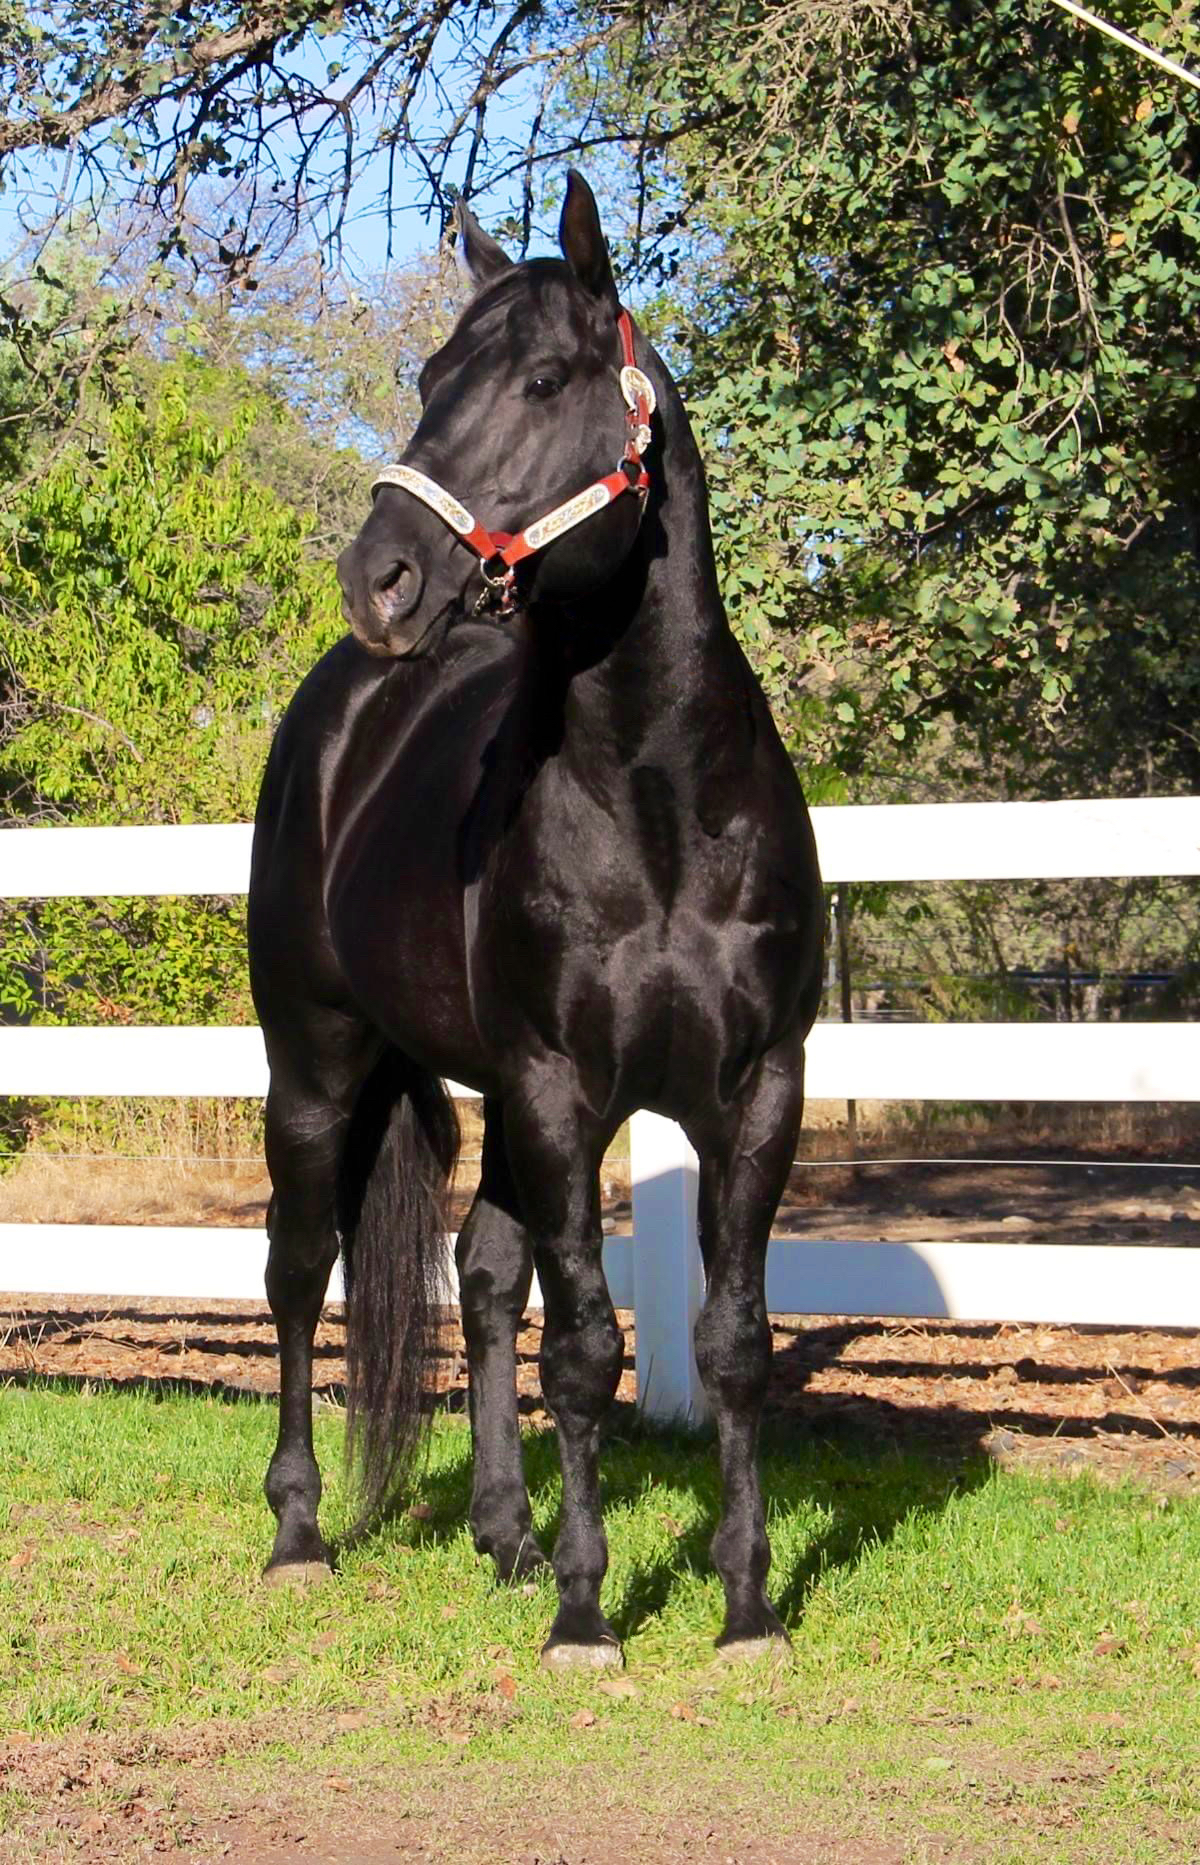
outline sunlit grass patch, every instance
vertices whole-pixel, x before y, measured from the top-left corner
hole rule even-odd
[[[732,1768],[745,1791],[871,1807],[939,1821],[941,1831],[1039,1827],[1069,1803],[1074,1832],[1127,1820],[1129,1847],[1144,1821],[1197,1819],[1195,1757],[1200,1665],[1200,1502],[1162,1501],[1139,1487],[1001,1473],[980,1457],[949,1464],[924,1455],[773,1438],[765,1457],[774,1593],[791,1628],[796,1649],[790,1666],[730,1672],[713,1658],[722,1596],[706,1555],[719,1500],[711,1446],[619,1427],[604,1451],[610,1560],[605,1605],[627,1644],[627,1696],[542,1674],[536,1657],[551,1616],[554,1589],[499,1587],[473,1549],[465,1518],[470,1485],[469,1438],[461,1418],[439,1418],[416,1486],[414,1512],[343,1550],[332,1582],[307,1594],[263,1588],[259,1572],[270,1546],[270,1517],[261,1491],[277,1410],[271,1402],[12,1388],[0,1394],[0,1718],[4,1728],[53,1733],[165,1728],[219,1720],[270,1729],[281,1766],[302,1759],[315,1727],[365,1771],[385,1756],[503,1758],[512,1768],[632,1766],[639,1780]],[[322,1412],[315,1422],[326,1491],[322,1519],[330,1536],[345,1535],[354,1513],[343,1485],[340,1418]],[[538,1534],[553,1540],[559,1497],[555,1441],[549,1432],[527,1438],[527,1463]],[[336,1713],[365,1710],[362,1728],[338,1733]],[[1143,1846],[1105,1857],[1171,1857]]]

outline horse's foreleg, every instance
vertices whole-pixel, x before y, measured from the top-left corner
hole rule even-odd
[[[486,1102],[480,1187],[458,1238],[457,1257],[461,1311],[469,1365],[469,1397],[473,1451],[471,1521],[476,1549],[492,1556],[501,1580],[522,1579],[545,1562],[534,1536],[523,1468],[515,1378],[515,1338],[528,1298],[532,1272],[532,1256],[504,1147],[502,1114],[498,1103]]]
[[[505,1105],[506,1146],[529,1229],[545,1306],[540,1364],[543,1393],[557,1428],[563,1488],[561,1524],[553,1558],[560,1604],[541,1658],[547,1668],[600,1667],[622,1662],[619,1640],[600,1610],[599,1595],[608,1560],[599,1494],[599,1429],[619,1381],[624,1346],[603,1272],[598,1171],[604,1144],[598,1135],[587,1131],[571,1095],[558,1082],[537,1081],[536,1089]]]
[[[265,1285],[279,1341],[281,1390],[278,1439],[265,1482],[266,1496],[277,1519],[277,1531],[266,1574],[271,1580],[304,1582],[320,1578],[328,1568],[329,1553],[316,1522],[322,1485],[313,1447],[311,1379],[314,1334],[338,1249],[336,1214],[339,1166],[356,1097],[372,1057],[361,1026],[325,1013],[318,1029],[296,1016],[285,1047],[267,1032],[271,1063],[271,1084],[266,1107],[266,1149],[273,1190],[268,1220],[269,1250]]]
[[[728,1133],[701,1147],[698,1218],[708,1288],[695,1335],[698,1367],[715,1414],[723,1488],[723,1512],[711,1551],[726,1594],[726,1623],[718,1645],[729,1655],[756,1655],[768,1640],[786,1641],[787,1635],[768,1598],[765,1585],[770,1560],[757,1463],[757,1440],[771,1357],[771,1336],[765,1301],[765,1261],[770,1229],[793,1161],[802,1110],[802,1045],[791,1039],[764,1058],[740,1104]]]

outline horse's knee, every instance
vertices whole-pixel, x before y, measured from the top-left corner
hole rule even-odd
[[[577,1412],[590,1419],[595,1417],[613,1398],[619,1382],[624,1357],[624,1336],[610,1309],[608,1316],[595,1315],[573,1330],[557,1329],[549,1319],[544,1327],[541,1366],[543,1388],[550,1405],[557,1412]]]

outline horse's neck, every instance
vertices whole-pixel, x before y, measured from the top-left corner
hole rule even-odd
[[[672,390],[668,407],[673,435],[664,448],[661,483],[665,494],[655,514],[649,514],[641,545],[648,557],[633,612],[614,631],[603,655],[571,677],[564,701],[561,755],[570,763],[584,762],[594,778],[598,759],[624,769],[647,763],[677,771],[682,780],[698,771],[717,737],[743,738],[748,727],[740,655],[729,628],[716,575],[702,466],[681,405]]]

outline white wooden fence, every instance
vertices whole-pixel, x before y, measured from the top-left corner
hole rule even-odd
[[[948,1317],[976,1320],[1200,1326],[1200,1251],[1161,1248],[809,1241],[775,1238],[768,1257],[768,1302],[772,1312]],[[1190,1101],[1200,1099],[1200,1050],[1192,1024],[817,1025],[808,1047],[808,1094],[813,1098],[1087,1101]],[[823,873],[828,882],[968,880],[1200,875],[1200,798],[1084,802],[851,807],[813,811]],[[643,1111],[632,1122],[633,1233],[606,1241],[605,1264],[616,1304],[636,1310],[638,1398],[652,1416],[702,1418],[706,1409],[690,1343],[703,1285],[695,1234],[696,1159],[674,1123]],[[0,1225],[0,1289],[45,1296],[256,1298],[261,1297],[266,1235],[248,1229],[58,1225]],[[249,1028],[0,1029],[0,1095],[263,1095],[267,1078],[260,1034]],[[238,826],[107,829],[17,829],[0,834],[0,898],[239,894],[247,887],[250,829]]]

